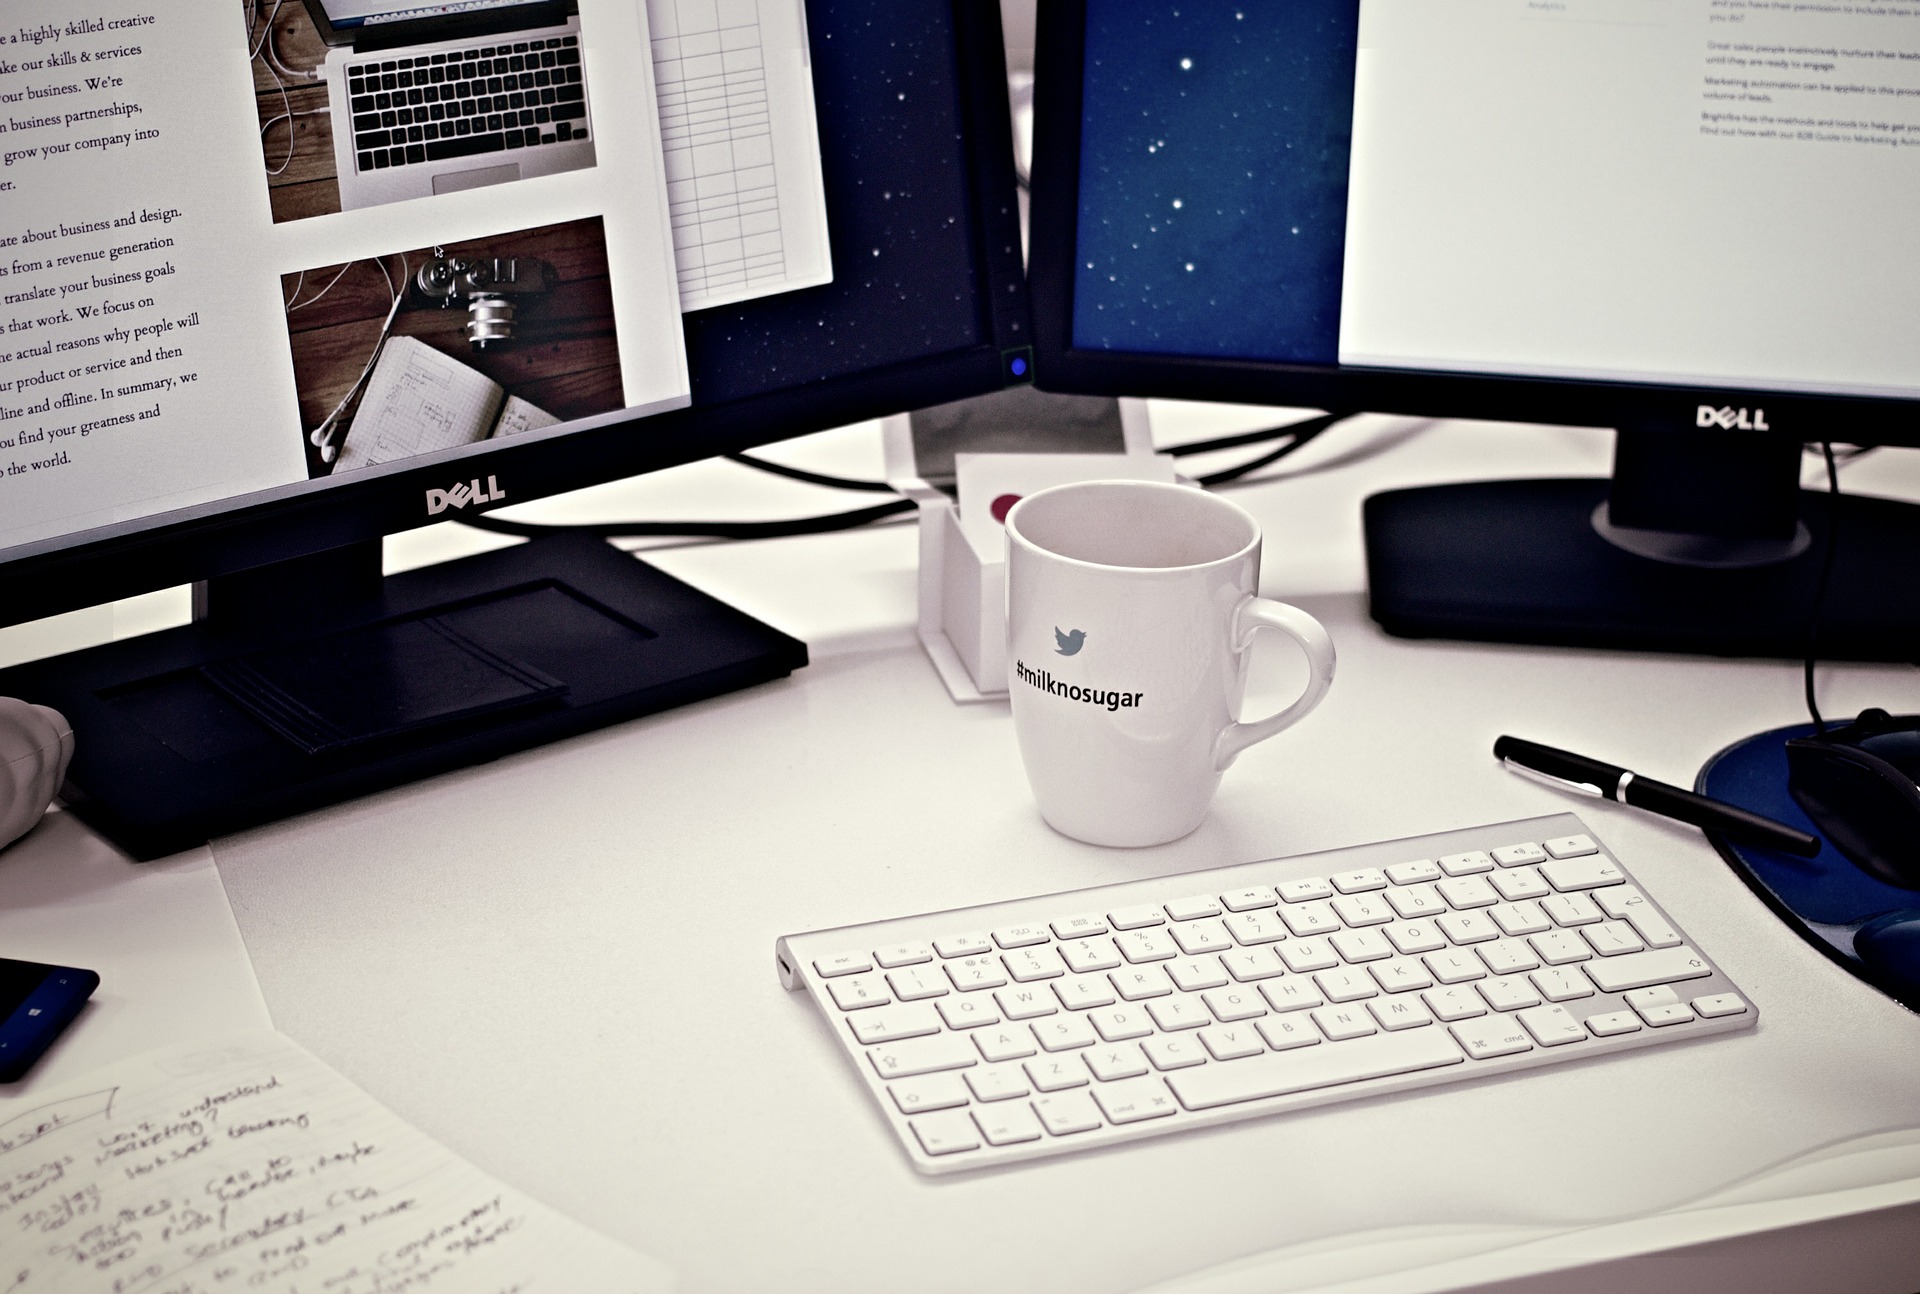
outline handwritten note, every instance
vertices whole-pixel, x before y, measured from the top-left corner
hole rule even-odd
[[[539,1294],[544,1291],[662,1292],[673,1285],[668,1270],[510,1189],[415,1130],[297,1045],[278,1034],[254,1034],[220,1046],[153,1053],[66,1087],[22,1112],[0,1107],[0,1294],[85,1291],[89,1294],[203,1294],[231,1290],[305,1294]]]

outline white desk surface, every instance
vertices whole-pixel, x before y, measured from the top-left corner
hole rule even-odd
[[[1502,771],[1488,751],[1503,730],[1589,752],[1683,784],[1712,752],[1747,733],[1801,719],[1798,664],[1392,640],[1366,618],[1358,501],[1376,488],[1446,479],[1606,472],[1609,440],[1601,433],[1370,418],[1333,431],[1269,482],[1234,491],[1268,528],[1263,593],[1296,601],[1329,625],[1341,655],[1337,685],[1301,727],[1242,756],[1201,829],[1172,846],[1105,851],[1054,835],[1030,806],[1004,704],[953,706],[914,640],[914,533],[909,524],[846,535],[658,551],[659,564],[810,642],[813,663],[792,678],[214,842],[212,852],[274,1023],[431,1135],[547,1203],[678,1268],[686,1291],[1131,1290],[1214,1269],[1179,1289],[1437,1290],[1825,1218],[1826,1231],[1745,1238],[1738,1253],[1605,1268],[1604,1282],[1704,1290],[1743,1267],[1742,1289],[1920,1287],[1920,1020],[1848,977],[1778,924],[1692,830],[1607,804],[1574,803]],[[1340,1106],[935,1182],[914,1175],[809,1002],[778,987],[771,952],[779,934],[1571,809],[1598,831],[1761,1008],[1757,1031],[1486,1082]],[[712,463],[526,510],[519,515],[798,515],[840,506],[839,497]],[[1920,674],[1908,666],[1826,666],[1821,695],[1830,713],[1914,705]],[[767,452],[829,470],[879,475],[878,435],[870,425]],[[1846,470],[1849,487],[1920,499],[1920,456],[1887,451]],[[1159,410],[1178,440],[1260,423],[1261,411]],[[394,545],[401,564],[461,542],[445,527]],[[1289,661],[1262,668],[1249,707],[1290,686]],[[1567,1270],[1526,1288],[1600,1288]]]

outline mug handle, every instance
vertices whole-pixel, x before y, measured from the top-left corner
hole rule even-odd
[[[1231,624],[1235,652],[1245,654],[1260,629],[1275,629],[1296,640],[1307,656],[1311,676],[1302,694],[1292,704],[1270,716],[1250,722],[1233,722],[1220,733],[1214,745],[1214,768],[1223,773],[1246,748],[1275,735],[1301,720],[1320,703],[1332,683],[1336,664],[1335,648],[1325,628],[1313,616],[1291,605],[1251,595],[1236,606]]]

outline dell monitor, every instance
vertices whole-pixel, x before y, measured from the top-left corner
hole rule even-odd
[[[1901,7],[1716,5],[1665,1],[1307,0],[1271,5],[1215,0],[1063,0],[1042,7],[1037,32],[1031,262],[1039,383],[1050,389],[1611,427],[1617,432],[1613,479],[1486,482],[1380,493],[1365,508],[1372,615],[1395,634],[1702,652],[1915,660],[1920,651],[1920,509],[1875,498],[1829,498],[1799,489],[1803,442],[1920,446],[1920,96],[1920,20]]]
[[[395,532],[1027,380],[1031,359],[998,11],[964,0],[467,0],[96,6],[81,18],[51,0],[12,6],[0,84],[13,100],[0,176],[10,215],[0,276],[0,624],[193,582],[194,624],[0,671],[0,690],[65,712],[78,738],[64,798],[133,854],[149,858],[240,827],[786,673],[806,662],[805,646],[585,534],[565,534],[382,579],[379,541]]]

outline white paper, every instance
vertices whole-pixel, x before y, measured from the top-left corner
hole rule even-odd
[[[205,1047],[151,1053],[68,1085],[0,1122],[0,1235],[7,1237],[0,1284],[6,1294],[113,1291],[117,1294],[201,1294],[229,1290],[308,1294],[631,1292],[667,1290],[674,1283],[667,1269],[556,1213],[488,1176],[409,1126],[286,1037],[261,1032]]]
[[[1018,498],[1057,485],[1086,480],[1118,479],[1174,482],[1173,460],[1166,455],[1086,454],[959,453],[954,456],[960,527],[983,561],[1004,560],[1004,513]]]
[[[714,307],[833,280],[803,0],[647,0],[654,72],[682,311]]]

